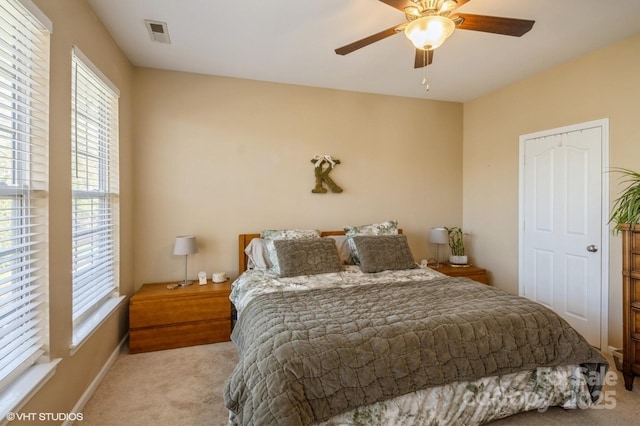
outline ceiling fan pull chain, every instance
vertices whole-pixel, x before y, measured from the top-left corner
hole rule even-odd
[[[428,65],[426,62],[426,50],[423,50],[423,67],[424,73],[422,81],[422,85],[424,85],[427,92],[429,91],[430,87],[428,81]]]

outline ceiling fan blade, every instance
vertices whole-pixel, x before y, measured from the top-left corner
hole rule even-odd
[[[414,64],[414,68],[421,68],[427,65],[431,65],[433,58],[434,50],[428,50],[416,49],[415,59]]]
[[[346,45],[339,48],[335,49],[335,52],[340,55],[345,55],[361,48],[367,46],[390,36],[396,34],[395,27],[396,29],[397,25],[390,28],[357,41]]]
[[[461,23],[456,25],[456,29],[461,29],[479,31],[520,37],[529,31],[533,26],[535,21],[510,18],[497,17],[469,14],[456,14],[449,17],[455,20],[459,18],[464,19]]]

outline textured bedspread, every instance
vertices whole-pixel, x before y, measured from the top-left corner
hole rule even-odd
[[[241,355],[239,363],[225,386],[225,403],[240,424],[310,424],[359,406],[373,403],[427,387],[532,369],[541,366],[585,364],[592,368],[607,363],[583,338],[555,313],[532,301],[465,279],[442,278],[416,283],[379,283],[372,286],[273,293],[256,296],[245,308],[231,336]]]

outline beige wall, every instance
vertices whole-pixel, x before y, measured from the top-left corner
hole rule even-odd
[[[126,316],[127,304],[123,305],[72,357],[69,353],[72,331],[71,320],[71,153],[70,149],[71,131],[71,48],[76,44],[90,60],[119,88],[121,95],[120,99],[121,205],[121,294],[132,294],[132,241],[131,237],[132,207],[130,184],[132,178],[131,167],[131,121],[132,112],[131,97],[132,67],[84,0],[35,0],[34,3],[53,21],[53,32],[51,40],[50,131],[50,271],[50,350],[52,358],[62,358],[55,375],[27,404],[21,411],[26,412],[70,412],[115,349],[127,330]]]
[[[418,260],[428,255],[427,233],[433,225],[461,225],[462,151],[462,104],[373,95],[148,69],[136,69],[134,84],[135,187],[134,194],[135,287],[151,281],[179,280],[184,274],[184,258],[171,255],[173,242],[176,235],[193,234],[197,236],[200,252],[189,257],[190,276],[194,278],[198,270],[224,271],[234,278],[237,270],[237,235],[269,228],[299,227],[332,230],[395,218],[407,235],[413,252]],[[314,175],[311,159],[318,154],[329,154],[342,161],[330,175],[345,191],[340,194],[312,194]]]
[[[636,36],[529,78],[518,83],[464,104],[464,183],[463,198],[465,230],[472,232],[473,252],[478,264],[490,270],[492,283],[517,295],[518,289],[518,170],[519,136],[530,133],[603,118],[610,118],[610,166],[639,169],[640,153],[640,123],[637,103],[640,98],[640,36]],[[614,236],[611,240],[610,272],[609,345],[618,347],[622,346],[621,269],[621,239]],[[611,175],[611,199],[616,198],[620,190],[616,177]]]

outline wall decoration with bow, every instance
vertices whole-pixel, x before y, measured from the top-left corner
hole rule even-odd
[[[315,182],[315,186],[311,192],[314,193],[327,193],[327,189],[322,185],[326,184],[333,193],[340,193],[344,190],[334,182],[329,176],[329,174],[337,164],[340,164],[340,160],[331,158],[331,155],[316,155],[310,162],[314,164]]]

